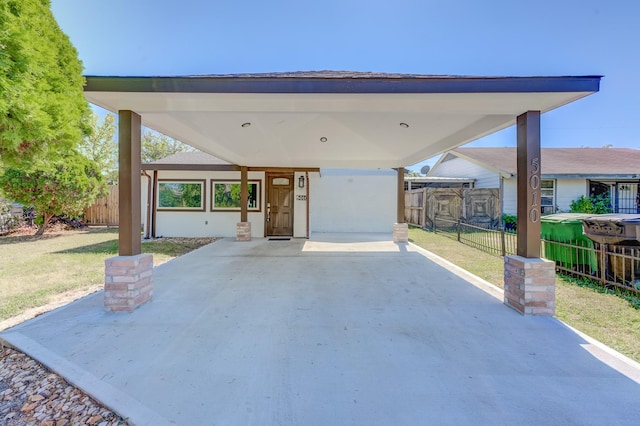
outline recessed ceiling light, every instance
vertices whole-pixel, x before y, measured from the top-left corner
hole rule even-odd
[[[321,137],[320,140],[320,142],[324,143],[327,142],[327,138],[325,137]]]
[[[251,125],[251,123],[250,122],[246,122],[242,124],[241,127],[246,128],[246,127],[250,127]]]
[[[408,128],[410,126],[406,123],[402,122],[398,124],[400,125],[400,126],[404,128]]]

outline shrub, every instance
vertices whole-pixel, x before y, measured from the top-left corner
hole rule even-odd
[[[610,198],[602,193],[601,195],[588,197],[582,196],[576,200],[573,200],[570,205],[570,213],[582,213],[603,214],[612,212]]]
[[[517,229],[517,217],[514,215],[506,214],[502,214],[502,219],[503,225],[506,230],[516,231]]]

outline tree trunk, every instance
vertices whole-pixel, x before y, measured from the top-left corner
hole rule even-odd
[[[37,236],[42,236],[49,222],[53,216],[53,213],[43,213],[43,221],[34,235]]]

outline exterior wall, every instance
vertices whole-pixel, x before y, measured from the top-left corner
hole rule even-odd
[[[474,187],[477,188],[499,188],[499,174],[461,158],[455,158],[441,163],[429,173],[429,177],[435,177],[472,178],[476,180]]]
[[[312,188],[309,185],[304,172],[296,172],[294,178],[294,238],[307,238],[307,187],[311,192]],[[298,183],[301,176],[305,178],[305,187],[300,189]]]
[[[394,224],[397,220],[397,171],[388,169],[382,170],[362,170],[322,169],[320,174],[316,173],[310,174],[310,232],[392,232]]]
[[[587,195],[587,183],[586,179],[555,179],[555,187],[556,206],[559,211],[569,211],[571,202],[583,195]],[[517,178],[504,179],[503,213],[507,214],[516,215],[517,209]]]
[[[556,179],[556,206],[559,211],[569,211],[571,202],[583,195],[588,196],[588,185],[586,179]]]
[[[310,211],[309,218],[310,232],[391,232],[397,217],[396,198],[397,174],[395,170],[354,170],[331,169],[308,174],[308,182],[304,172],[296,172],[294,179],[294,237],[303,238],[307,236],[307,204],[306,197],[308,188]],[[211,179],[223,180],[240,179],[240,172],[166,171],[159,171],[158,180],[205,179],[205,212],[178,212],[156,211],[156,237],[199,237],[214,236],[235,238],[236,234],[236,225],[240,220],[240,212],[211,212]],[[248,178],[261,181],[260,212],[248,212],[248,219],[251,224],[251,237],[260,238],[264,237],[265,191],[265,172],[250,172]],[[146,232],[147,178],[142,178],[142,221]],[[300,189],[298,184],[300,176],[305,176],[305,187]]]
[[[236,237],[236,225],[240,220],[240,211],[226,212],[211,212],[211,184],[210,179],[225,180],[240,180],[240,172],[169,171],[159,171],[157,179],[205,179],[205,212],[177,212],[157,211],[156,216],[156,236],[171,237],[207,237],[211,236],[226,237]],[[260,195],[261,212],[248,212],[248,219],[252,224],[252,237],[260,238],[264,236],[264,210],[265,188],[265,172],[250,172],[248,176],[249,180],[261,180]],[[146,215],[143,211],[143,221],[146,221]],[[143,198],[143,206],[146,205],[146,198]],[[144,179],[142,185],[146,185]]]
[[[517,214],[517,178],[505,178],[503,182],[503,198],[502,202],[504,214],[515,215]]]

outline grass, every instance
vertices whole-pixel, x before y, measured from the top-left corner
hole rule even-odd
[[[636,298],[622,297],[595,284],[577,280],[566,276],[557,275],[556,284],[556,316],[562,321],[633,359],[640,362],[640,311]],[[502,257],[491,255],[460,243],[447,237],[417,228],[410,228],[409,233],[410,241],[440,256],[503,289],[503,278],[504,262]]]
[[[46,305],[56,297],[66,292],[89,292],[101,289],[104,281],[104,259],[117,255],[118,247],[118,230],[113,228],[88,228],[88,229],[51,234],[46,234],[40,238],[29,236],[8,236],[0,237],[0,321],[19,314],[30,308]],[[154,265],[158,265],[192,250],[204,244],[207,240],[162,239],[142,243],[142,253],[151,253],[154,257]]]

